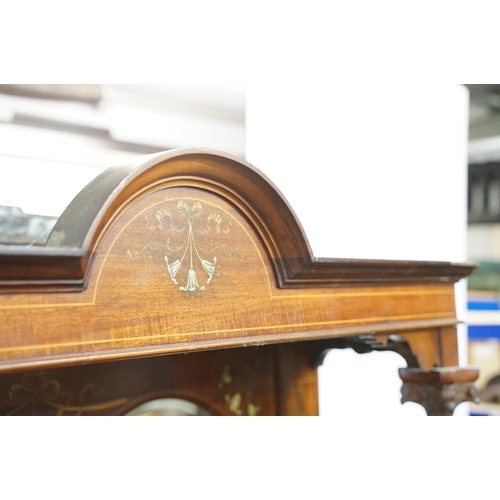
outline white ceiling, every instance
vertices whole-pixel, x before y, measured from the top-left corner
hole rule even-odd
[[[129,92],[160,99],[170,102],[175,101],[186,104],[202,106],[216,110],[225,110],[244,116],[245,110],[245,102],[246,86],[242,84],[114,84],[105,86],[121,90],[125,90]]]
[[[246,152],[245,123],[245,86],[229,84],[206,85],[154,84],[135,85],[121,84],[103,84],[100,88],[96,85],[74,85],[59,89],[59,85],[12,86],[8,88],[0,86],[0,204],[21,207],[25,212],[58,216],[80,189],[105,168],[122,163],[133,157],[169,149],[188,147],[200,147],[223,151],[244,157]],[[30,179],[27,187],[23,179]]]

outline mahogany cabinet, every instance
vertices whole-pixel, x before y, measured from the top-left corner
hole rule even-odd
[[[301,225],[277,188],[257,169],[230,154],[188,148],[147,156],[125,166],[109,168],[83,189],[57,221],[44,247],[8,246],[0,247],[0,415],[162,415],[318,415],[317,367],[330,349],[351,347],[360,353],[389,349],[402,355],[409,366],[401,371],[403,400],[421,403],[430,415],[451,415],[457,404],[477,399],[474,383],[478,370],[458,366],[454,283],[472,273],[473,265],[436,262],[317,259],[312,254]]]

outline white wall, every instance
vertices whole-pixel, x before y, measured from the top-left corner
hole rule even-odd
[[[466,261],[466,212],[468,93],[465,87],[453,84],[438,86],[373,84],[364,82],[362,84],[252,85],[247,85],[247,159],[271,178],[289,201],[303,225],[316,257],[334,257]],[[374,353],[362,356],[346,350],[330,353],[320,371],[320,410],[322,415],[331,415],[348,409],[354,412],[376,411],[403,416],[423,415],[423,408],[413,403],[400,404],[400,381],[396,371],[405,362],[395,353]],[[465,282],[457,286],[459,316],[465,313],[466,295]],[[461,334],[461,363],[465,364],[466,348],[463,330]]]

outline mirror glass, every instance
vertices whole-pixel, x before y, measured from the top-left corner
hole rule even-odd
[[[211,414],[203,408],[196,404],[187,400],[172,398],[167,398],[163,399],[152,400],[138,406],[126,414],[126,416],[211,416]]]

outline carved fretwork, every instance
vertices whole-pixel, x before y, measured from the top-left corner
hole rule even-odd
[[[468,401],[479,403],[479,393],[473,382],[478,378],[478,370],[467,368],[451,367],[453,368],[437,368],[429,372],[424,372],[418,369],[400,369],[399,374],[403,381],[402,392],[402,403],[410,401],[422,405],[429,416],[451,416],[458,405]]]
[[[409,368],[418,368],[419,364],[408,343],[405,339],[399,336],[395,335],[390,336],[385,344],[373,335],[358,335],[360,336],[347,337],[318,341],[311,344],[312,362],[314,366],[320,366],[323,362],[328,352],[333,349],[340,349],[351,348],[356,352],[360,354],[369,353],[375,351],[383,352],[384,351],[391,351],[400,354],[405,360]]]
[[[442,368],[435,368],[427,372],[420,369],[418,361],[409,344],[402,336],[390,336],[385,343],[371,335],[361,335],[359,336],[325,340],[316,342],[311,344],[312,361],[316,367],[321,365],[327,353],[332,349],[352,348],[356,352],[362,354],[377,351],[390,351],[397,352],[407,361],[408,368],[399,369],[399,375],[403,381],[402,390],[402,403],[410,401],[422,405],[429,416],[452,416],[457,405],[469,401],[479,403],[479,394],[473,382],[478,378],[478,370],[469,368],[452,367]]]

